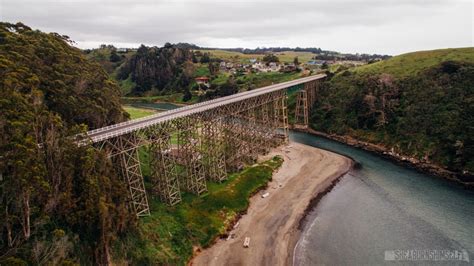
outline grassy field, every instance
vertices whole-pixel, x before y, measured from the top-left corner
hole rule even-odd
[[[211,84],[217,85],[221,85],[225,83],[228,79],[230,76],[230,74],[228,73],[220,73],[216,78],[211,81]]]
[[[209,52],[213,58],[217,58],[222,59],[227,61],[231,61],[245,63],[249,63],[249,59],[262,59],[265,54],[245,54],[238,52],[218,50],[198,50],[204,53],[205,52]],[[278,59],[282,62],[292,63],[295,57],[298,56],[299,62],[302,63],[306,63],[314,57],[314,54],[307,52],[300,52],[286,51],[284,52],[274,53],[280,58]]]
[[[237,77],[236,80],[237,84],[243,84],[250,88],[250,85],[252,89],[266,86],[296,79],[301,77],[301,73],[294,72],[290,73],[270,72],[265,73],[261,72],[262,73],[255,73]]]
[[[399,55],[387,60],[354,68],[354,72],[361,75],[368,75],[386,73],[390,73],[394,76],[399,78],[414,75],[425,69],[426,69],[448,60],[460,62],[474,62],[474,48],[469,48],[441,49],[440,50],[422,51]]]
[[[219,50],[197,50],[203,52],[201,53],[206,53],[206,52],[210,53],[212,58],[216,58],[221,59],[228,61],[232,61],[236,62],[247,63],[249,62],[249,59],[258,58],[262,59],[263,58],[263,54],[245,54],[238,52]]]
[[[210,76],[210,72],[208,66],[208,64],[204,64],[199,63],[195,64],[196,68],[196,69],[194,73],[194,77],[206,76]]]
[[[196,103],[198,99],[197,95],[193,94],[192,99],[186,102],[182,101],[184,93],[172,93],[174,94],[155,96],[131,97],[123,97],[121,98],[123,103],[134,103],[139,102],[144,103],[165,102],[175,103],[180,104],[191,104]]]
[[[141,118],[147,116],[151,115],[156,113],[156,111],[148,109],[137,108],[130,106],[123,106],[124,110],[128,113],[130,114],[130,118],[133,119]]]
[[[301,63],[305,63],[311,60],[315,55],[315,54],[308,52],[301,52],[287,51],[283,51],[285,52],[276,53],[276,54],[281,62],[286,62],[291,63],[293,62],[295,57],[298,57],[299,62]]]
[[[208,183],[208,193],[200,197],[190,194],[183,194],[183,202],[173,207],[165,205],[155,198],[151,198],[150,202],[151,208],[151,217],[143,217],[140,221],[138,232],[129,235],[126,240],[115,246],[115,253],[133,259],[134,264],[150,264],[185,265],[192,254],[194,246],[208,247],[219,235],[224,234],[227,228],[237,216],[248,208],[249,197],[262,188],[271,180],[273,171],[281,166],[283,159],[279,157],[275,157],[270,160],[249,167],[239,173],[230,174],[228,180],[222,183]]]

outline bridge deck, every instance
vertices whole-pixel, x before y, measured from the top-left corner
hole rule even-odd
[[[94,142],[97,142],[122,135],[160,123],[174,119],[187,116],[220,107],[232,103],[241,101],[268,93],[288,88],[297,85],[327,77],[323,74],[319,74],[282,83],[272,85],[253,90],[232,95],[187,106],[163,112],[153,115],[116,124],[93,130],[87,132],[87,136]]]

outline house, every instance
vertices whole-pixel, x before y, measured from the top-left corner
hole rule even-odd
[[[211,86],[210,85],[209,82],[209,78],[204,76],[200,77],[195,78],[196,83],[201,87],[201,85],[203,85],[207,87]]]
[[[309,65],[315,65],[319,66],[323,65],[326,61],[322,60],[311,60],[306,63]]]
[[[256,62],[252,64],[252,68],[257,69],[261,69],[263,66],[264,65],[260,62]]]
[[[226,62],[222,61],[220,63],[220,68],[221,70],[225,70],[226,68]]]
[[[274,71],[278,71],[280,68],[280,66],[275,62],[270,62],[269,65],[269,70],[273,72]]]
[[[282,67],[281,67],[279,71],[281,72],[290,73],[288,72],[293,72],[297,70],[297,66],[294,65],[296,64],[290,63],[292,64],[287,64]]]

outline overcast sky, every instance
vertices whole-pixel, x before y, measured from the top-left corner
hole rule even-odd
[[[187,42],[209,47],[244,47],[248,48],[281,46],[300,47],[319,47],[323,49],[347,52],[397,54],[413,51],[441,48],[474,46],[473,20],[473,5],[471,0],[358,0],[354,1],[342,0],[231,0],[179,0],[175,1],[151,0],[126,1],[122,0],[27,0],[0,0],[0,21],[21,22],[46,32],[56,32],[69,36],[82,48],[94,48],[103,43],[112,44],[118,47],[136,47],[141,44],[162,46],[165,42]]]

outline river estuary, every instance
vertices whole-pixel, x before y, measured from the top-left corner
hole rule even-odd
[[[392,264],[395,253],[399,259],[400,250],[454,250],[470,254],[471,264],[474,254],[474,193],[459,186],[440,179],[425,175],[411,169],[403,167],[368,152],[333,141],[304,133],[290,132],[290,140],[336,152],[350,157],[361,164],[362,168],[353,170],[342,178],[338,184],[324,197],[308,216],[302,236],[295,249],[295,265],[371,265]],[[467,265],[466,261],[437,261],[435,265]],[[405,260],[396,263],[420,265],[420,261]],[[431,265],[434,261],[421,261],[422,264]]]

